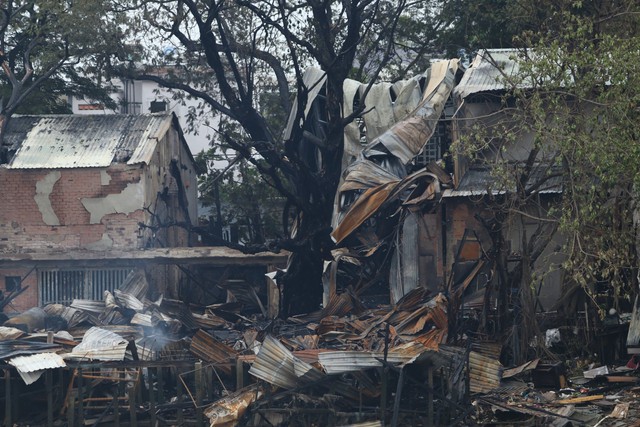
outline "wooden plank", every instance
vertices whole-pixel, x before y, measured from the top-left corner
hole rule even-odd
[[[566,405],[564,404],[575,404],[586,403],[599,400],[604,399],[605,395],[593,395],[591,396],[584,396],[575,398],[563,399],[555,401],[553,403]]]

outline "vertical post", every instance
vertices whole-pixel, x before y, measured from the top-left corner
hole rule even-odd
[[[70,398],[68,404],[67,418],[68,424],[69,427],[73,427],[76,425],[75,422],[75,409],[76,403],[77,391],[72,390],[70,394]]]
[[[203,397],[204,393],[203,386],[203,369],[201,360],[195,363],[195,368],[194,372],[195,376],[196,398],[196,424],[198,427],[202,427],[204,422],[203,413]]]
[[[52,377],[53,373],[50,369],[47,369],[45,373],[45,385],[47,397],[47,427],[52,427],[53,425],[53,381]],[[54,334],[50,330],[47,335],[47,343],[53,343]]]
[[[137,425],[136,399],[137,389],[138,385],[137,381],[131,381],[128,388],[129,392],[128,393],[129,406],[130,422],[130,427],[136,427]]]
[[[381,370],[381,376],[382,388],[381,393],[380,412],[381,410],[380,418],[383,425],[386,425],[386,410],[387,398],[388,376],[387,358],[388,354],[389,336],[390,330],[389,323],[386,323],[385,332],[384,361],[384,365]]]
[[[81,427],[84,423],[83,402],[84,397],[83,388],[84,384],[83,377],[83,372],[82,368],[78,368],[77,384],[78,416],[78,423]]]
[[[240,356],[236,356],[236,390],[238,390],[244,387],[244,363]]]
[[[180,367],[176,367],[176,384],[177,402],[177,406],[176,419],[178,425],[183,425],[183,411],[182,407],[183,399],[183,385],[180,376],[182,370]]]
[[[433,375],[433,365],[428,365],[427,378],[428,391],[427,398],[427,427],[433,427],[434,415],[434,393],[433,386],[434,388]]]
[[[11,374],[9,369],[4,369],[5,385],[5,418],[4,425],[8,426],[12,426],[12,420],[11,407],[12,403],[11,390]]]
[[[154,372],[157,378],[157,368],[151,368],[151,366],[148,370],[149,392],[149,409],[151,422],[151,426],[156,427],[156,392],[154,388]]]
[[[267,309],[268,319],[274,319],[278,317],[280,309],[280,290],[277,284],[267,275],[267,295],[268,293]],[[276,268],[273,266],[268,266],[269,273],[275,272]]]
[[[400,404],[402,392],[404,376],[404,370],[405,369],[401,368],[397,385],[392,418],[391,427],[397,427],[398,423],[400,408]]]
[[[117,371],[117,380],[115,397],[114,412],[115,419],[114,420],[116,426],[119,427],[120,425],[120,398],[123,394],[123,385],[121,373],[118,369]]]
[[[157,373],[158,393],[158,397],[157,402],[160,403],[164,403],[164,379],[163,372],[164,370],[162,366],[161,366],[157,368]]]
[[[210,401],[212,401],[216,400],[215,391],[213,385],[213,368],[211,365],[207,365],[206,369],[205,370],[205,384],[207,392],[207,396]]]

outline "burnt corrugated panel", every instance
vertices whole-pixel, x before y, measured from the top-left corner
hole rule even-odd
[[[501,355],[502,349],[502,344],[498,342],[490,341],[476,341],[471,344],[471,350],[476,352],[487,357],[497,360],[499,360]]]
[[[171,115],[52,115],[48,116],[15,116],[8,122],[7,139],[16,152],[8,167],[15,169],[26,169],[39,168],[44,169],[90,167],[107,167],[113,162],[128,162],[136,152],[137,161],[147,160],[150,145],[156,144],[158,140],[158,131],[167,121],[171,123]],[[138,147],[143,147],[146,154],[142,156],[137,153]]]
[[[460,98],[464,98],[472,94],[482,92],[496,91],[505,89],[505,80],[517,75],[519,68],[516,59],[518,55],[518,51],[514,49],[488,49],[486,50],[481,50],[476,56],[470,67],[466,70],[460,82],[454,89],[454,95]]]
[[[65,306],[61,304],[49,304],[42,308],[50,316],[59,316],[63,318],[67,323],[67,327],[71,328],[77,325],[86,320],[87,316],[80,310],[70,307]]]
[[[370,422],[365,422],[340,426],[341,427],[383,427],[383,425],[382,421],[368,421]]]
[[[67,353],[65,357],[73,358],[90,359],[106,361],[120,361],[124,359],[128,342],[121,336],[111,331],[92,326],[84,335],[82,342],[75,347],[71,353]]]
[[[297,385],[298,379],[295,372],[294,358],[291,352],[275,338],[267,336],[264,340],[255,360],[249,371],[250,374],[267,382],[283,388],[293,388]]]
[[[202,330],[198,330],[192,339],[190,347],[190,351],[196,356],[206,361],[220,364],[220,369],[229,374],[231,373],[231,360],[237,356],[237,352],[232,348],[221,342],[220,342],[213,337]]]
[[[472,393],[484,393],[492,390],[500,385],[503,367],[497,359],[484,356],[471,350],[468,356],[468,364],[469,370],[467,374],[469,377],[469,388]],[[461,370],[457,368],[461,365],[467,365],[465,349],[458,347],[442,345],[437,353],[444,356],[450,360],[450,364],[454,371],[460,373],[451,378],[454,382],[462,380]]]
[[[283,388],[293,388],[301,384],[307,384],[319,381],[323,379],[325,374],[310,364],[295,356],[278,340],[268,335],[264,340],[256,358],[249,371],[250,374],[267,382]]]
[[[383,366],[381,360],[384,360],[384,354],[380,352],[352,351],[330,351],[318,353],[319,362],[328,374],[337,374],[362,370]],[[387,353],[387,362],[396,365],[402,365],[410,363],[429,349],[417,342],[410,342],[391,349]]]
[[[56,344],[29,342],[22,340],[9,340],[0,342],[0,359],[6,359],[21,355],[27,355],[36,353],[53,352],[63,349],[60,345]]]
[[[146,295],[149,286],[146,277],[144,270],[139,268],[130,272],[126,277],[123,283],[119,287],[120,291],[128,294],[133,296],[139,300],[142,300]]]
[[[469,352],[469,365],[470,391],[474,393],[482,393],[487,392],[499,386],[502,374],[502,366],[498,360],[493,358],[487,357],[473,351]]]

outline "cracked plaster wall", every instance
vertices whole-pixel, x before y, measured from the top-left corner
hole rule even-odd
[[[129,183],[122,192],[101,197],[93,198],[82,198],[81,203],[90,214],[90,224],[99,224],[104,216],[117,213],[126,214],[132,213],[144,207],[144,185],[140,182],[135,183]]]
[[[60,221],[53,208],[50,197],[55,184],[61,177],[60,171],[52,171],[36,183],[36,192],[34,196],[34,199],[42,216],[43,222],[47,225],[60,225]]]

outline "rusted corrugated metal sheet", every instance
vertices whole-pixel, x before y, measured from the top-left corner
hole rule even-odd
[[[481,355],[481,354],[471,351],[469,354],[469,365],[470,391],[473,393],[478,393],[487,392],[499,386],[502,374],[503,367],[497,359]]]
[[[232,369],[231,365],[231,361],[237,356],[237,352],[232,348],[221,342],[202,330],[198,330],[192,339],[190,349],[193,354],[203,360],[219,364],[220,365],[215,367],[218,368],[230,375]]]
[[[474,351],[468,352],[468,372],[465,374],[469,376],[469,388],[472,393],[485,393],[499,386],[501,381],[503,368],[498,359],[485,356]],[[467,365],[465,349],[451,346],[441,346],[439,353],[449,358],[455,366],[462,364]]]
[[[218,400],[210,405],[204,410],[204,414],[210,421],[209,427],[221,426],[226,427],[235,426],[251,404],[262,397],[265,391],[259,384],[253,384],[245,388],[238,390],[231,394]]]
[[[92,167],[107,167],[113,162],[129,162],[134,158],[136,163],[150,160],[148,153],[159,140],[158,130],[168,129],[172,121],[172,114],[161,115],[64,115],[13,117],[9,122],[7,133],[9,139],[16,152],[8,167],[14,169],[46,169]],[[14,128],[17,135],[11,135]]]
[[[471,344],[471,350],[476,352],[484,356],[497,360],[499,360],[501,355],[502,349],[502,344],[498,342],[490,341],[476,341]]]

